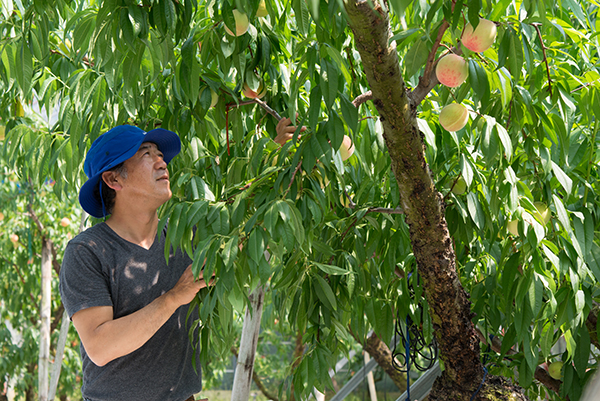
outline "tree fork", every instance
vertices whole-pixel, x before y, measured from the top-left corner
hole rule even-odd
[[[445,219],[441,196],[435,188],[424,154],[424,143],[416,121],[416,104],[411,104],[406,87],[401,75],[397,52],[394,45],[388,45],[391,32],[387,12],[378,4],[347,0],[345,6],[357,48],[361,56],[365,73],[373,95],[373,101],[380,115],[386,143],[392,162],[392,168],[400,190],[401,202],[410,230],[411,242],[430,307],[435,330],[445,368],[443,380],[446,384],[453,383],[466,392],[476,390],[485,375],[480,359],[480,346],[471,317],[470,302],[456,271],[454,250]]]

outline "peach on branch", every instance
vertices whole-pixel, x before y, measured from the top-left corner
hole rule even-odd
[[[345,134],[341,145],[339,149],[340,155],[343,161],[346,161],[354,152],[354,145],[352,139],[348,136],[346,135]]]
[[[13,233],[14,234],[10,234],[9,238],[10,240],[15,246],[18,245],[19,237],[18,235]]]
[[[241,12],[234,8],[233,13],[234,17],[236,26],[236,30],[235,35],[225,24],[224,26],[225,30],[229,35],[234,36],[240,36],[246,33],[248,29],[249,25],[249,21],[247,15]]]
[[[210,90],[211,97],[211,101],[210,106],[211,108],[215,106],[217,104],[218,100],[218,94],[210,88],[206,87],[200,91],[200,98],[205,90],[208,89]]]
[[[243,90],[242,92],[244,96],[248,98],[255,99],[257,98],[260,99],[265,96],[266,92],[266,88],[264,86],[262,81],[261,81],[256,91],[252,90],[247,83],[244,83]]]
[[[465,180],[462,176],[457,179],[452,188],[452,192],[456,195],[461,195],[465,193],[467,189],[467,185]]]
[[[442,126],[448,131],[457,131],[461,129],[465,126],[468,121],[469,113],[467,109],[464,105],[457,103],[451,103],[443,108],[439,116],[439,121]]]
[[[550,364],[548,368],[548,373],[549,371],[550,376],[556,380],[560,380],[561,378],[561,373],[563,365],[563,361],[558,361]]]
[[[62,227],[66,227],[69,226],[70,222],[70,221],[67,217],[63,217],[60,222],[60,224]]]
[[[479,23],[475,29],[473,27],[470,23],[466,26],[462,38],[462,44],[473,52],[481,53],[488,49],[493,43],[496,37],[497,31],[495,23],[486,19],[480,19]]]
[[[451,53],[441,58],[436,67],[436,76],[440,83],[449,87],[458,87],[465,81],[468,75],[468,64],[466,60],[460,56],[452,53]]]

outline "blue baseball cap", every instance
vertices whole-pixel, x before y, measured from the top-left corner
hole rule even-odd
[[[137,152],[143,142],[153,142],[163,154],[164,161],[168,164],[181,150],[181,142],[179,136],[175,133],[166,129],[158,128],[146,132],[137,127],[129,125],[121,125],[115,127],[98,137],[92,144],[86,156],[84,164],[84,171],[89,178],[83,185],[79,193],[79,201],[84,210],[89,214],[97,218],[101,218],[107,215],[103,202],[101,192],[102,181],[101,177],[102,173],[109,170],[130,158]]]

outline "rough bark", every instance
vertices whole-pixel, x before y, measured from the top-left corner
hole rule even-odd
[[[395,368],[392,361],[393,357],[392,352],[386,344],[380,340],[380,339],[374,332],[363,345],[363,349],[371,356],[390,378],[398,388],[402,392],[406,390],[406,376]]]
[[[425,156],[423,139],[417,125],[416,112],[417,105],[411,101],[401,75],[397,52],[394,44],[388,45],[391,32],[387,13],[377,2],[346,0],[345,5],[357,49],[361,56],[363,67],[384,131],[385,142],[391,159],[392,169],[399,186],[401,202],[409,228],[411,243],[430,308],[435,331],[445,369],[438,381],[429,399],[453,399],[445,396],[460,394],[461,399],[468,399],[476,391],[484,376],[483,366],[480,360],[480,348],[471,313],[469,297],[459,280],[456,270],[454,250],[445,219],[442,198],[436,189]],[[487,387],[484,386],[478,399]]]

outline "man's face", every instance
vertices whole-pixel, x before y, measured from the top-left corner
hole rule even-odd
[[[169,200],[172,194],[170,188],[169,176],[166,164],[163,159],[163,155],[154,143],[144,142],[133,157],[123,162],[127,172],[126,177],[121,177],[122,187],[121,196],[136,205],[152,207],[157,208],[164,203]]]

